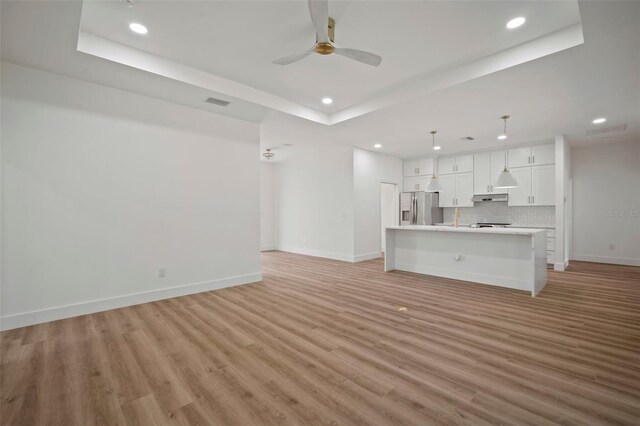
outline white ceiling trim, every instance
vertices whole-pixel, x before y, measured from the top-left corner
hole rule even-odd
[[[330,126],[439,90],[450,87],[567,49],[584,43],[582,24],[580,23],[495,54],[490,55],[457,67],[427,76],[414,82],[380,93],[360,104],[330,114],[310,108],[249,86],[205,72],[189,66],[126,46],[116,42],[83,31],[79,32],[77,50],[89,54],[165,77],[244,100],[318,123]]]
[[[375,98],[355,106],[333,113],[330,117],[330,125],[336,124],[398,103],[410,100],[432,92],[459,84],[549,55],[584,43],[582,24],[580,23],[492,55],[487,56],[460,66],[446,70],[400,87],[385,94],[377,94]]]
[[[323,124],[330,124],[329,115],[325,113],[303,106],[285,99],[240,83],[223,78],[168,59],[162,58],[80,30],[78,37],[77,50],[84,53],[99,57],[118,63],[216,92],[222,93],[312,121]]]

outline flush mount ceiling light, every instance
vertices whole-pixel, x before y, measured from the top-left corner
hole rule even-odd
[[[130,29],[134,32],[140,34],[146,34],[148,33],[148,29],[143,25],[138,23],[131,23],[129,26]]]
[[[273,153],[271,148],[267,148],[265,153],[261,154],[268,160],[270,160],[275,157],[275,154]]]
[[[514,29],[519,27],[523,25],[526,21],[527,20],[523,17],[516,17],[518,18],[511,19],[505,26],[509,29]]]
[[[378,143],[374,145],[375,146],[373,147],[378,149],[382,147],[382,145]]]
[[[510,172],[507,167],[508,162],[506,142],[507,136],[507,120],[511,117],[508,115],[504,115],[500,118],[504,121],[504,130],[503,134],[498,138],[505,140],[504,147],[505,160],[505,165],[504,169],[500,174],[498,178],[496,183],[495,188],[507,189],[511,188],[515,188],[518,186],[517,182],[515,178]]]
[[[329,97],[326,97],[322,99],[322,103],[326,105],[332,104],[333,100],[333,99]]]
[[[436,166],[435,163],[435,153],[432,158],[433,164],[433,172],[432,177],[428,183],[425,192],[437,192],[441,190],[440,184],[435,173]],[[433,150],[437,150],[441,148],[438,145],[436,149],[435,138],[436,130],[431,130],[432,140],[432,146]]]
[[[606,118],[604,118],[600,117],[602,118],[597,118],[592,121],[593,124],[602,124],[602,123],[606,122]]]

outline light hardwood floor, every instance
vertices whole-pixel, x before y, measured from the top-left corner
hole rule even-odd
[[[640,268],[575,262],[565,273],[550,272],[548,285],[536,299],[523,292],[401,272],[384,273],[381,259],[354,264],[278,252],[264,253],[264,282],[131,307],[3,332],[1,354],[1,421],[2,425],[219,424],[252,425],[332,424],[417,425],[442,424],[640,424]]]

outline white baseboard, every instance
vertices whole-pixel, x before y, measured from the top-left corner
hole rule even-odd
[[[358,262],[370,260],[375,259],[382,257],[381,252],[372,252],[374,253],[370,253],[358,255],[354,256],[354,262]]]
[[[224,278],[212,281],[189,284],[114,297],[94,300],[39,310],[3,316],[1,320],[1,329],[6,330],[72,317],[134,305],[218,289],[261,281],[262,277],[261,272]]]
[[[278,250],[278,247],[275,245],[269,245],[261,247],[261,251],[271,251]]]
[[[312,249],[287,246],[282,246],[277,248],[277,250],[287,252],[330,259],[349,262],[354,263],[354,256],[336,253],[328,252]]]
[[[569,262],[568,261],[566,262],[562,262],[554,263],[553,266],[553,270],[555,271],[559,271],[561,272],[568,268],[566,267],[569,266]]]
[[[572,260],[593,262],[614,264],[634,266],[640,266],[640,259],[626,258],[615,257],[601,256],[588,255],[578,254],[573,254],[571,258]]]
[[[430,275],[475,283],[479,283],[525,291],[534,292],[534,285],[524,280],[495,275],[491,275],[468,271],[461,271],[424,265],[419,265],[411,263],[400,263],[396,262],[395,269],[405,271],[428,275]]]

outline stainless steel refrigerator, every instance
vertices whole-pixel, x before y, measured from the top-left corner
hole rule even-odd
[[[432,192],[417,191],[415,192],[405,192],[400,194],[400,225],[432,225],[436,223],[442,223],[443,219],[443,209],[439,207],[439,194]]]

